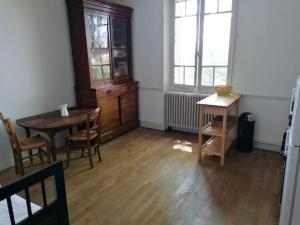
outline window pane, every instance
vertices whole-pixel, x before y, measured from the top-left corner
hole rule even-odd
[[[106,79],[110,78],[110,65],[106,65],[104,66],[92,66],[93,75],[93,79],[95,80],[102,79]]]
[[[125,45],[127,44],[127,30],[116,30],[114,31],[113,32],[113,42],[122,43]]]
[[[227,66],[228,62],[229,43],[230,35],[231,17],[231,13],[223,13],[225,14],[220,14],[206,15],[204,19],[204,25],[203,44],[203,48],[202,65],[209,65],[207,66],[216,65],[222,65]]]
[[[187,0],[186,3],[186,15],[196,15],[198,10],[197,7],[197,0]]]
[[[218,3],[217,0],[205,0],[205,13],[213,13],[217,12]]]
[[[92,72],[93,78],[94,80],[101,79],[102,79],[103,75],[102,77],[102,73],[101,66],[92,66],[92,68],[93,74]]]
[[[219,0],[219,11],[222,12],[227,11],[231,11],[232,9],[232,0]]]
[[[92,65],[98,65],[109,64],[109,50],[103,49],[92,49],[91,59]]]
[[[126,58],[128,54],[127,55],[127,50],[125,49],[120,49],[117,48],[113,49],[113,57],[118,58]]]
[[[127,59],[121,58],[114,58],[114,76],[123,76],[128,75],[128,66]]]
[[[178,17],[185,16],[185,1],[176,1],[175,12],[175,17]]]
[[[88,17],[88,21],[90,28],[92,41],[91,39],[91,47],[94,48],[108,48],[108,30],[107,19],[106,17],[96,16],[92,16],[92,15]]]
[[[227,81],[227,67],[216,67],[215,70],[215,81],[214,85],[226,85]]]
[[[110,78],[110,66],[108,65],[102,67],[103,74],[103,78],[106,79]]]
[[[190,85],[194,86],[195,69],[194,67],[185,67],[185,71],[184,82],[185,85]]]
[[[195,58],[196,36],[196,16],[189,16],[191,17],[177,18],[175,20],[175,65],[195,66]]]
[[[213,68],[211,67],[203,67],[202,69],[201,84],[203,86],[213,86]]]
[[[174,70],[175,70],[174,73],[175,71],[174,79],[174,83],[177,84],[183,84],[184,72],[184,67],[175,67]]]
[[[127,24],[124,20],[118,19],[113,18],[112,21],[112,25],[113,29],[127,30]]]

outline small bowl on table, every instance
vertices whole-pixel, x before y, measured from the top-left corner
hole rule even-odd
[[[231,94],[233,87],[232,85],[216,85],[215,88],[215,90],[218,96],[229,96]]]

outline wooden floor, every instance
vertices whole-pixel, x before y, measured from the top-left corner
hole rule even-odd
[[[206,156],[201,166],[197,161],[197,136],[172,132],[171,133],[139,128],[107,143],[102,146],[102,163],[95,162],[94,170],[89,170],[89,163],[87,158],[80,158],[79,154],[74,154],[69,168],[65,170],[66,184],[70,220],[72,225],[158,225],[219,225],[223,224],[232,225],[278,225],[281,158],[279,154],[265,151],[257,150],[250,154],[244,154],[231,150],[225,158],[225,167],[220,167],[218,158]],[[15,177],[12,168],[0,173],[0,185]],[[41,201],[38,197],[33,197],[33,201],[37,203]],[[65,159],[65,154],[59,154],[59,159]],[[33,195],[38,192],[33,189]],[[98,160],[95,154],[94,161]]]

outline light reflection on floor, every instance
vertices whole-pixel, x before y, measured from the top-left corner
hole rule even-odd
[[[187,141],[176,140],[175,144],[173,145],[173,149],[176,150],[178,150],[186,152],[192,152],[192,143]]]

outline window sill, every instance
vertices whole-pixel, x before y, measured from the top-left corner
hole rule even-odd
[[[203,87],[205,86],[200,87],[196,87],[180,85],[173,85],[168,88],[168,91],[173,92],[179,92],[188,93],[201,94],[210,95],[214,93],[215,93],[214,88],[212,87]]]

